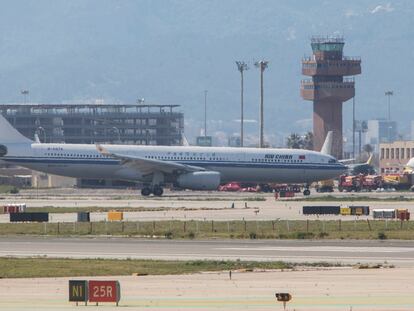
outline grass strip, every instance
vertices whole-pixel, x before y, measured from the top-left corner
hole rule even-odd
[[[10,185],[3,184],[1,185],[0,186],[0,193],[3,194],[15,194],[19,192],[18,188],[14,186]]]
[[[348,221],[338,220],[280,220],[258,221],[184,221],[173,220],[169,221],[147,221],[133,222],[127,221],[97,222],[38,223],[0,223],[0,235],[34,235],[57,236],[96,236],[103,235],[174,239],[211,239],[215,238],[236,239],[381,239],[391,239],[414,240],[414,222],[410,221],[382,220],[352,220]]]
[[[44,277],[108,276],[131,275],[136,272],[140,275],[171,275],[186,274],[213,271],[241,270],[244,269],[249,271],[256,269],[292,269],[299,264],[288,263],[280,261],[272,262],[232,261],[210,261],[206,260],[186,261],[141,260],[91,259],[68,259],[46,258],[0,258],[0,278],[21,278]],[[324,267],[340,266],[340,264],[332,264],[324,262],[300,264],[301,266]]]

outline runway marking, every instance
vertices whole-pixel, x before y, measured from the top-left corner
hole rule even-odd
[[[296,251],[305,252],[349,252],[356,253],[354,252],[363,253],[403,253],[414,252],[414,248],[380,247],[346,247],[324,246],[294,247],[296,246],[288,247],[279,246],[271,247],[258,247],[251,246],[247,247],[218,247],[213,249],[218,250],[223,250],[246,251],[285,251],[298,252]]]

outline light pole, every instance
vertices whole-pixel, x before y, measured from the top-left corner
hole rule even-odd
[[[208,90],[205,90],[204,93],[204,135],[206,138],[207,134],[207,96]]]
[[[386,91],[385,94],[386,97],[387,95],[388,99],[388,121],[392,120],[391,119],[390,101],[391,96],[393,96],[393,91]]]
[[[148,128],[145,132],[146,132],[146,145],[149,145],[150,136]]]
[[[355,132],[356,128],[355,119],[355,96],[354,94],[352,105],[352,112],[353,116],[352,127],[352,133],[353,149],[353,157],[355,160]]]
[[[240,132],[240,147],[243,147],[244,143],[244,96],[243,98],[244,92],[244,71],[249,69],[248,65],[244,62],[240,61],[236,61],[237,68],[241,75],[241,117],[240,121],[241,125]]]
[[[41,130],[43,133],[43,139],[44,139],[43,143],[46,143],[46,132],[44,128],[40,126],[37,128],[37,130],[38,134]]]
[[[263,75],[264,71],[268,66],[268,61],[262,60],[255,63],[255,66],[260,69],[260,136],[259,147],[262,148],[264,147],[264,132],[263,134],[264,126],[264,114],[263,109],[264,111],[263,102],[263,97],[264,93],[263,86]]]
[[[116,131],[118,138],[118,142],[121,143],[120,132],[120,130],[116,127],[115,126],[111,128],[115,131]]]
[[[23,95],[24,99],[24,104],[26,104],[27,100],[27,95],[29,94],[29,90],[21,90],[21,94]]]
[[[388,143],[392,142],[391,141],[391,131],[392,127],[389,123],[388,126]]]

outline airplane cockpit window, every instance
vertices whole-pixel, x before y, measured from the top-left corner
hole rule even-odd
[[[5,157],[3,156],[7,155],[8,151],[7,147],[3,145],[0,145],[0,157]]]
[[[330,159],[329,158],[328,163],[336,163],[337,162],[336,159]]]

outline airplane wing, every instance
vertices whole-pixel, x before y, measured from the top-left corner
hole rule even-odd
[[[338,160],[339,163],[346,164],[352,164],[355,160],[355,158],[352,158],[348,159],[344,159]]]
[[[117,153],[113,153],[109,151],[97,143],[96,147],[99,153],[106,156],[110,156],[113,158],[121,160],[121,163],[126,166],[137,169],[144,175],[148,175],[156,172],[160,172],[170,174],[176,172],[186,172],[205,171],[205,169],[201,167],[188,165],[169,161],[164,161],[156,159],[150,159],[137,156],[134,156]]]
[[[352,158],[348,159],[342,159],[337,161],[341,163],[344,164],[353,164],[353,163],[355,160],[355,158]],[[371,154],[368,159],[365,163],[357,163],[354,165],[362,165],[366,164],[368,165],[372,165],[373,159],[373,154]]]

